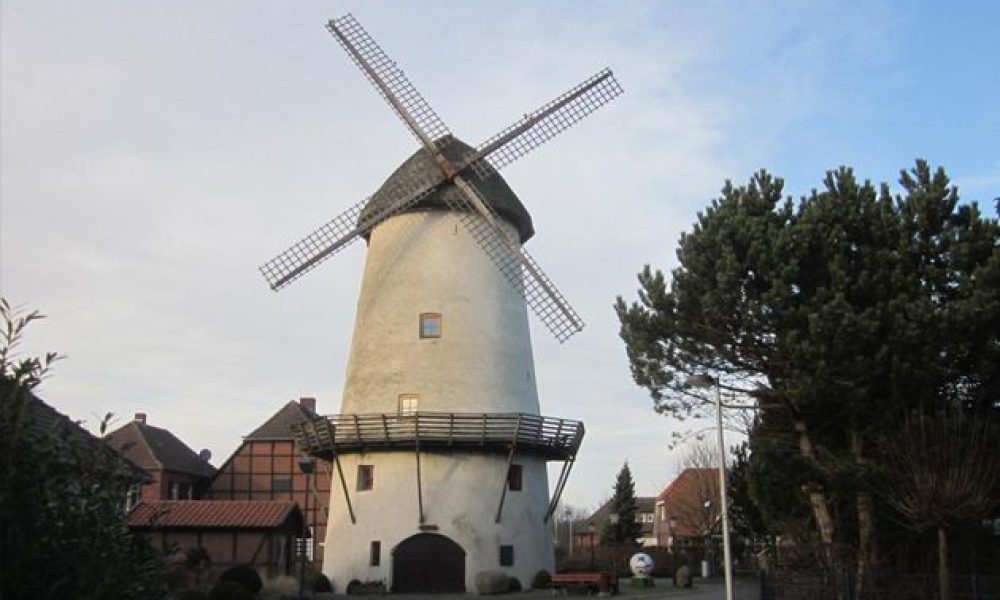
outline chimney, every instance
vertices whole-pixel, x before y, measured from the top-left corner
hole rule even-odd
[[[300,405],[304,408],[308,409],[309,411],[316,412],[316,397],[301,397],[299,400]]]
[[[146,413],[142,412],[137,412],[134,416],[134,421],[140,423],[145,424],[147,416]]]

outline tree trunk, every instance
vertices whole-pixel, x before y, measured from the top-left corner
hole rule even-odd
[[[873,501],[870,493],[863,489],[856,491],[856,508],[858,527],[858,553],[856,559],[856,593],[860,598],[864,589],[865,579],[873,557],[874,515]],[[852,451],[856,464],[863,469],[866,463],[860,435],[853,429],[851,435],[851,441]]]
[[[874,514],[871,494],[865,491],[858,491],[856,498],[856,508],[858,524],[858,554],[856,560],[856,585],[855,589],[858,597],[862,596],[866,577],[872,560],[873,554]]]
[[[944,525],[938,525],[938,572],[940,595],[940,600],[950,600],[949,572],[948,563],[947,534]]]
[[[834,524],[822,486],[819,482],[810,482],[803,486],[803,491],[807,494],[816,524],[819,530],[820,538],[823,543],[829,545],[833,544],[835,531]],[[799,446],[801,455],[812,462],[816,461],[814,447],[805,422],[797,418],[794,422],[794,428],[798,435]]]

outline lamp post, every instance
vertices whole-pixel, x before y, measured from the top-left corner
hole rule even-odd
[[[304,581],[306,562],[308,557],[307,548],[307,540],[310,532],[308,520],[309,514],[309,497],[311,489],[311,476],[314,471],[315,465],[315,458],[305,455],[299,457],[298,465],[300,470],[305,476],[305,496],[303,512],[303,520],[301,541],[298,548],[300,555],[301,567],[300,565],[299,598],[301,600],[304,598]]]
[[[587,526],[587,531],[589,535],[590,549],[590,569],[592,572],[595,568],[595,533],[596,527],[594,523],[590,522]]]
[[[692,387],[705,388],[715,387],[715,396],[719,461],[718,467],[720,491],[720,520],[722,529],[723,541],[726,600],[733,600],[732,568],[729,529],[727,489],[727,484],[725,460],[725,449],[723,429],[721,390],[718,381],[709,375],[705,374],[695,374],[686,378],[685,384]]]

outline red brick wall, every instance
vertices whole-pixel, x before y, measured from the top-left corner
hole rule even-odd
[[[208,554],[212,571],[219,571],[236,564],[252,564],[264,577],[273,577],[292,573],[290,533],[278,531],[241,530],[208,530],[196,531],[174,530],[142,530],[138,532],[149,539],[156,548],[167,549],[174,545],[182,550],[200,547]]]
[[[308,494],[308,511],[304,511],[306,522],[314,530],[314,562],[321,563],[326,530],[326,514],[329,504],[331,464],[317,460],[311,486],[316,495],[306,493],[306,478],[298,466],[299,453],[291,440],[264,441],[260,440],[250,440],[244,442],[234,455],[222,466],[212,482],[206,498],[220,500],[291,500],[297,502],[301,509],[305,507]],[[287,481],[290,488],[283,487]]]

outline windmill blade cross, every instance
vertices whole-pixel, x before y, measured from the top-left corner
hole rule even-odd
[[[583,321],[529,253],[509,237],[499,224],[500,217],[481,196],[476,188],[459,175],[452,180],[462,193],[460,200],[447,198],[446,202],[452,210],[459,212],[463,224],[475,240],[517,292],[524,297],[527,305],[561,344],[585,327]]]
[[[394,111],[423,146],[431,150],[435,149],[435,141],[450,136],[450,131],[393,60],[389,58],[381,48],[355,18],[349,12],[341,18],[329,20],[327,28]]]
[[[398,199],[384,208],[366,216],[363,222],[359,222],[363,210],[370,198],[357,203],[259,267],[272,290],[278,290],[298,278],[355,241],[387,218],[412,206],[431,194],[446,179],[442,174],[434,178],[420,179],[411,176],[392,182],[389,194]]]
[[[496,170],[502,169],[535,149],[623,93],[623,90],[610,69],[604,69],[497,134],[480,145],[475,154],[468,160],[482,177],[489,173],[480,159],[485,159]]]

